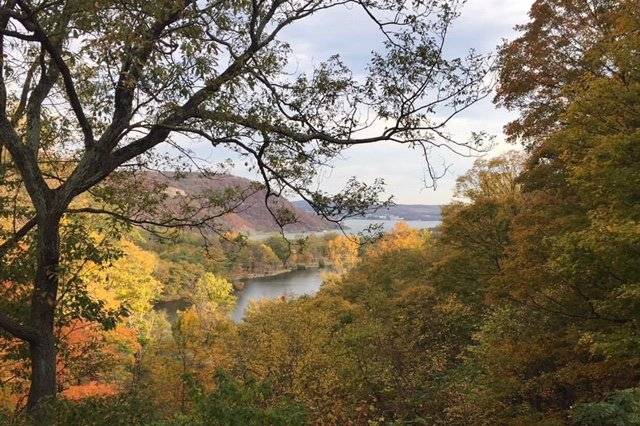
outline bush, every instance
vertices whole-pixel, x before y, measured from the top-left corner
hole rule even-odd
[[[154,424],[155,418],[153,407],[147,401],[135,396],[128,395],[123,396],[104,398],[89,398],[78,401],[60,400],[44,405],[42,413],[37,419],[32,418],[26,414],[21,414],[16,416],[0,413],[0,425],[20,426],[43,425],[48,424],[70,426],[138,426]]]
[[[289,401],[272,401],[270,387],[266,384],[251,380],[241,383],[224,373],[218,373],[217,378],[217,388],[214,393],[204,394],[195,382],[191,382],[192,396],[195,403],[194,409],[186,415],[179,415],[171,421],[159,423],[164,426],[194,426],[198,425],[225,426],[238,426],[263,425],[278,426],[301,425],[305,424],[306,413],[304,409],[299,405]]]
[[[635,426],[640,425],[640,388],[633,388],[619,391],[613,393],[603,401],[595,403],[586,403],[577,405],[573,410],[572,418],[576,425],[585,426]]]

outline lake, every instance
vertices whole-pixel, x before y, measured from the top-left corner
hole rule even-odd
[[[289,297],[293,297],[305,295],[313,295],[319,290],[322,283],[322,274],[327,270],[319,269],[305,269],[285,273],[270,277],[256,278],[247,280],[243,289],[239,292],[237,304],[231,315],[232,319],[236,322],[240,322],[252,302],[264,299],[276,299],[284,296]]]
[[[246,280],[244,288],[237,293],[238,299],[236,307],[231,314],[231,318],[236,322],[240,322],[244,317],[251,303],[263,299],[276,299],[282,297],[292,297],[315,294],[320,288],[322,283],[322,275],[327,269],[309,269],[297,270],[270,277],[255,278]],[[399,220],[348,219],[343,223],[350,228],[346,229],[346,233],[355,234],[361,232],[373,223],[381,223],[385,232],[391,230]],[[175,320],[178,310],[188,309],[189,303],[181,300],[159,303],[155,308],[167,312],[170,319]],[[432,228],[439,225],[441,221],[404,221],[412,227],[417,228]]]
[[[232,314],[232,318],[236,323],[241,321],[251,303],[263,299],[276,299],[283,296],[290,297],[305,295],[313,295],[319,290],[322,283],[322,276],[325,270],[319,269],[307,269],[294,271],[271,277],[257,278],[247,280],[244,289],[239,292],[237,305]],[[373,223],[381,223],[385,232],[390,230],[401,220],[380,220],[358,219],[349,219],[343,223],[350,228],[345,231],[351,234],[356,234],[364,230]],[[439,225],[441,221],[405,221],[413,228],[432,228]]]
[[[313,268],[296,270],[269,277],[254,278],[246,280],[243,289],[237,292],[237,303],[230,316],[234,322],[240,322],[244,317],[251,303],[257,301],[267,299],[276,299],[282,297],[296,297],[304,295],[313,295],[319,290],[322,283],[322,276],[328,269]],[[154,304],[156,310],[165,312],[169,320],[174,323],[177,319],[179,312],[188,309],[192,304],[186,299],[169,300]]]

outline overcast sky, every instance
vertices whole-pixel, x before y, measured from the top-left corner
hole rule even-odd
[[[425,169],[424,164],[417,152],[391,143],[383,143],[349,148],[341,158],[335,161],[334,168],[323,173],[320,184],[323,189],[330,191],[339,189],[350,177],[355,176],[360,180],[371,182],[378,177],[384,178],[388,194],[393,195],[396,203],[431,204],[446,204],[451,200],[456,177],[464,173],[473,164],[473,159],[460,157],[443,151],[433,151],[431,161],[435,164],[446,164],[450,166],[449,172],[439,182],[436,190],[424,188]],[[359,13],[348,12],[343,9],[333,9],[313,16],[288,29],[281,38],[291,43],[294,54],[291,62],[302,71],[310,68],[338,52],[356,75],[363,70],[371,51],[380,46],[380,33],[366,17]],[[526,22],[531,0],[469,0],[462,10],[462,14],[453,27],[448,40],[447,56],[463,55],[470,47],[482,52],[492,52],[503,39],[514,38],[514,25]],[[487,155],[493,155],[514,148],[504,142],[502,127],[512,116],[506,111],[496,109],[487,98],[478,103],[450,122],[449,132],[466,139],[471,131],[485,131],[496,136],[496,147]],[[253,177],[242,168],[238,167],[232,173],[248,177]]]

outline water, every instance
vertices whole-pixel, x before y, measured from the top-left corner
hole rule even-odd
[[[237,303],[231,314],[232,321],[239,322],[244,318],[251,303],[257,301],[265,299],[276,299],[285,296],[290,298],[305,295],[313,295],[319,290],[322,283],[322,275],[326,270],[315,268],[297,270],[270,277],[255,278],[247,280],[243,289],[239,291]],[[165,312],[171,323],[176,321],[180,312],[189,308],[192,304],[185,298],[155,303],[154,309]]]
[[[321,269],[308,269],[304,270],[298,270],[271,277],[258,278],[247,280],[245,286],[241,292],[239,292],[237,304],[231,315],[232,319],[236,322],[240,322],[245,315],[247,310],[252,302],[264,299],[276,299],[283,296],[290,297],[294,297],[304,295],[313,295],[319,290],[322,283],[322,275],[324,271]]]
[[[419,229],[430,228],[434,228],[441,224],[440,220],[431,221],[417,220],[389,219],[345,219],[342,223],[345,234],[353,235],[365,232],[370,225],[381,224],[383,232],[391,231],[398,222],[405,222],[411,227]],[[285,236],[290,239],[303,238],[310,235],[320,236],[332,233],[341,233],[341,229],[332,229],[328,230],[311,232],[285,232]],[[266,233],[264,234],[258,234],[250,235],[249,238],[255,240],[263,240],[276,233]]]
[[[345,219],[343,225],[347,227],[346,232],[350,234],[357,234],[366,230],[370,225],[381,224],[384,232],[391,231],[398,222],[406,222],[410,227],[419,229],[428,228],[433,228],[440,225],[441,221],[426,221],[418,220],[404,221],[400,219]]]
[[[318,291],[322,283],[323,269],[308,269],[290,272],[272,277],[258,278],[247,280],[244,289],[239,292],[237,305],[231,316],[235,322],[239,322],[243,319],[250,304],[261,299],[276,299],[283,296],[292,297],[303,295],[313,295]],[[345,221],[345,225],[349,227],[345,232],[355,234],[364,231],[371,223],[381,223],[385,232],[390,230],[401,220],[380,220],[358,219],[350,219]],[[419,229],[437,227],[441,221],[406,221],[410,226]]]
[[[304,270],[298,270],[271,277],[256,278],[247,280],[243,289],[239,291],[237,304],[230,317],[236,322],[240,322],[244,317],[251,303],[263,299],[276,299],[284,296],[293,297],[304,295],[313,295],[318,291],[322,283],[322,275],[324,271],[320,269],[308,269]],[[349,227],[346,232],[352,234],[356,234],[364,230],[373,223],[381,223],[385,232],[391,230],[399,220],[347,219],[344,224]],[[183,300],[159,303],[155,308],[166,311],[169,318],[175,320],[178,310],[183,310],[189,307],[189,303]],[[405,221],[413,228],[432,228],[439,225],[441,221]]]

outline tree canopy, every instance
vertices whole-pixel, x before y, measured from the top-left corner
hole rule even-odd
[[[350,145],[379,142],[403,143],[425,154],[427,171],[437,177],[429,162],[430,147],[474,148],[484,135],[474,133],[470,142],[454,141],[444,130],[450,118],[487,94],[485,58],[473,53],[464,58],[446,58],[443,42],[460,5],[454,1],[289,1],[189,2],[81,1],[35,2],[8,0],[0,6],[0,44],[3,50],[0,107],[0,360],[0,423],[9,407],[29,407],[37,424],[242,424],[623,425],[640,424],[640,225],[640,9],[636,0],[536,0],[518,38],[500,47],[496,103],[520,111],[505,131],[526,149],[479,160],[457,180],[455,200],[443,209],[442,224],[428,231],[402,223],[378,237],[310,236],[289,241],[280,235],[257,241],[221,229],[215,219],[239,206],[244,196],[265,187],[265,202],[281,226],[295,218],[268,201],[277,195],[297,193],[323,216],[335,221],[365,210],[378,199],[380,186],[351,181],[345,190],[331,195],[313,185],[319,169]],[[344,7],[350,13],[360,13],[380,31],[383,47],[373,54],[365,77],[355,77],[337,55],[313,69],[292,72],[284,29],[324,10]],[[262,183],[181,199],[143,172],[164,161],[155,149],[165,143],[186,151],[188,136],[239,152],[262,178]],[[237,300],[233,279],[299,266],[317,266],[326,262],[334,266],[316,295],[255,302],[240,324],[229,316]],[[151,308],[160,292],[167,303],[185,302],[169,314]],[[375,122],[387,127],[374,135]],[[31,417],[14,415],[13,424]]]
[[[190,160],[188,141],[196,138],[218,148],[235,150],[260,177],[268,209],[281,226],[296,220],[290,212],[269,204],[270,199],[285,192],[298,194],[329,220],[337,220],[362,211],[377,202],[382,182],[367,185],[352,179],[344,190],[331,195],[312,186],[318,170],[348,146],[379,142],[402,143],[420,151],[432,178],[438,175],[429,162],[429,151],[435,147],[478,149],[484,135],[473,133],[468,141],[456,141],[446,132],[449,119],[489,93],[485,78],[489,67],[485,56],[471,52],[463,58],[450,58],[443,52],[447,33],[458,12],[459,1],[420,1],[407,5],[393,1],[308,1],[286,0],[260,1],[59,1],[8,0],[0,5],[0,123],[2,196],[8,199],[5,216],[11,224],[0,247],[3,258],[2,281],[14,287],[10,272],[26,245],[33,253],[35,268],[20,268],[32,283],[30,307],[12,315],[0,314],[1,329],[31,345],[32,383],[29,405],[34,408],[42,398],[55,396],[55,337],[56,306],[61,303],[61,274],[68,266],[66,249],[82,258],[79,243],[71,243],[67,230],[84,228],[74,216],[98,215],[111,222],[150,229],[187,227],[218,231],[215,218],[238,207],[251,188],[240,191],[227,190],[170,204],[166,193],[138,172],[167,160],[157,148],[169,145]],[[365,76],[356,78],[337,53],[309,70],[293,71],[289,59],[293,51],[283,35],[285,29],[329,8],[360,14],[380,30],[383,47],[372,53]],[[384,129],[378,132],[369,130],[382,124]]]

